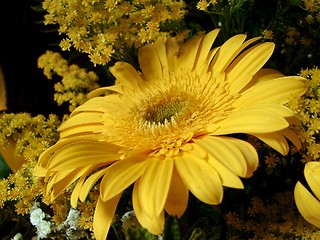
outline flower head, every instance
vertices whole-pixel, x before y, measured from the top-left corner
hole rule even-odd
[[[140,224],[154,234],[160,234],[163,229],[165,213],[179,217],[183,215],[187,207],[189,191],[206,204],[219,204],[223,197],[223,186],[235,188],[243,188],[241,178],[251,177],[258,165],[258,156],[254,147],[247,142],[236,137],[238,133],[253,135],[283,154],[287,154],[289,149],[287,138],[298,147],[300,143],[297,136],[288,126],[296,121],[293,112],[283,105],[292,97],[302,95],[306,88],[304,79],[297,76],[287,77],[272,69],[261,69],[273,52],[274,44],[269,42],[252,45],[259,37],[245,41],[246,35],[240,34],[231,38],[220,47],[212,48],[219,30],[213,30],[207,34],[193,38],[180,47],[174,39],[159,39],[153,44],[148,44],[140,48],[138,55],[141,71],[137,71],[128,63],[118,62],[111,69],[112,74],[117,78],[114,86],[97,89],[89,94],[91,99],[74,110],[69,119],[60,126],[60,140],[41,155],[36,174],[46,176],[48,180],[48,188],[53,200],[72,183],[76,182],[71,199],[71,207],[76,207],[79,198],[83,202],[94,185],[100,184],[100,195],[96,205],[93,223],[96,239],[105,239],[122,192],[131,185],[134,185],[132,194],[134,211]],[[101,94],[112,91],[106,95]]]
[[[320,227],[320,162],[307,162],[304,169],[304,175],[309,186],[314,195],[307,190],[307,188],[303,186],[299,180],[296,185],[294,191],[294,195],[296,204],[299,211],[304,218],[310,223],[317,227]]]

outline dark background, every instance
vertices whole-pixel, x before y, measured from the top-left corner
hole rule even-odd
[[[1,31],[0,52],[0,59],[6,83],[7,93],[8,108],[7,112],[29,112],[34,115],[39,114],[49,114],[56,106],[53,100],[53,83],[46,79],[41,70],[37,66],[37,58],[41,55],[48,49],[54,50],[58,46],[54,46],[55,38],[55,34],[46,32],[46,26],[40,23],[45,13],[34,10],[30,7],[40,5],[40,1],[30,0],[12,0],[8,1],[1,1],[0,10],[0,27]]]

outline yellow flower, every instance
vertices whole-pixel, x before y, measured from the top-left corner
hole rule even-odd
[[[304,173],[305,178],[313,194],[308,191],[306,187],[305,188],[299,180],[296,185],[294,191],[294,195],[296,204],[298,209],[301,214],[307,221],[315,226],[320,228],[320,170],[320,162],[309,162],[305,164]]]
[[[297,76],[286,77],[274,70],[261,68],[272,54],[275,45],[269,42],[257,44],[250,47],[259,37],[245,41],[246,35],[240,34],[231,38],[218,48],[211,48],[220,30],[216,29],[205,35],[193,38],[179,48],[174,39],[160,39],[153,44],[148,44],[139,49],[138,55],[141,71],[137,71],[129,63],[119,62],[109,69],[116,78],[115,86],[97,89],[89,94],[91,99],[76,109],[60,128],[60,140],[40,156],[36,174],[46,176],[48,180],[48,189],[54,199],[73,182],[77,181],[71,198],[71,205],[75,208],[78,200],[84,201],[90,190],[100,180],[100,196],[97,202],[93,223],[94,232],[97,239],[105,239],[122,192],[134,183],[132,197],[134,211],[140,224],[154,234],[160,234],[163,229],[165,213],[179,217],[183,215],[187,206],[189,191],[206,204],[219,204],[223,197],[223,186],[242,189],[243,185],[240,178],[250,178],[258,165],[258,156],[253,146],[231,134],[244,133],[257,137],[283,154],[287,154],[289,149],[286,137],[296,145],[300,144],[297,135],[289,128],[289,123],[296,121],[293,112],[283,105],[292,97],[303,94],[306,88],[304,79]],[[107,95],[100,95],[110,91],[114,93]]]

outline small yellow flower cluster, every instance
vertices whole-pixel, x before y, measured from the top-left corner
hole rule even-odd
[[[266,29],[262,31],[261,34],[264,39],[271,40],[273,39],[274,35],[272,30],[270,30]]]
[[[0,193],[0,209],[6,201],[17,201],[16,205],[16,212],[19,214],[27,214],[33,204],[35,199],[45,191],[45,185],[43,181],[33,175],[33,169],[37,162],[38,157],[41,153],[55,142],[56,142],[58,138],[57,127],[61,124],[57,116],[52,114],[47,119],[42,115],[40,115],[33,117],[28,113],[4,113],[0,115],[0,145],[2,145],[5,149],[11,139],[15,144],[15,148],[14,151],[17,156],[22,156],[25,160],[21,167],[7,178],[0,180],[0,184],[1,188]],[[7,161],[14,161],[14,159],[4,159]]]
[[[96,73],[92,71],[86,72],[86,70],[77,66],[78,65],[73,64],[69,66],[68,61],[63,58],[59,53],[53,52],[49,50],[38,58],[38,67],[42,69],[45,75],[48,79],[52,79],[54,73],[63,78],[62,79],[61,82],[56,83],[54,87],[56,92],[54,95],[54,100],[60,105],[66,102],[70,103],[69,104],[69,110],[72,111],[76,107],[87,101],[86,94],[100,86],[97,84],[98,78]]]
[[[210,5],[214,7],[217,4],[218,0],[208,0],[210,1],[204,0],[199,0],[197,3],[196,8],[197,6],[197,9],[204,11],[208,11],[208,8]]]
[[[42,7],[49,13],[45,15],[45,24],[59,24],[59,34],[65,34],[66,38],[61,41],[60,46],[63,50],[69,50],[71,46],[81,52],[87,53],[94,64],[105,64],[109,62],[113,54],[117,55],[128,46],[129,47],[133,45],[138,47],[145,43],[151,42],[162,35],[167,35],[166,29],[162,32],[163,27],[182,19],[185,13],[185,3],[181,0],[163,0],[147,1],[135,0],[131,1],[123,0],[109,0],[105,1],[99,0],[74,0],[70,1],[52,0],[45,0]]]
[[[289,27],[287,30],[287,35],[285,39],[285,42],[290,46],[298,44],[300,41],[300,33],[296,30],[297,29],[293,27]]]
[[[12,139],[16,145],[15,150],[17,155],[22,155],[27,160],[32,161],[36,161],[38,156],[46,149],[54,143],[58,138],[57,128],[60,123],[57,115],[51,114],[47,118],[42,115],[38,115],[33,117],[30,113],[4,113],[0,115],[0,144],[6,146],[8,143],[9,139]]]
[[[293,193],[288,191],[275,194],[270,202],[262,201],[259,197],[254,197],[250,206],[247,211],[247,215],[246,219],[240,218],[238,214],[234,212],[230,212],[225,215],[226,221],[230,229],[228,239],[250,239],[254,240],[281,239],[319,239],[320,235],[320,230],[305,221],[296,208],[294,202]]]
[[[319,24],[320,20],[320,1],[318,0],[303,0],[303,6],[308,13],[309,13],[306,18],[306,21],[311,24],[311,23],[318,22]]]
[[[277,165],[279,161],[279,156],[278,158],[277,154],[273,153],[274,154],[270,154],[266,156],[265,157],[265,163],[268,168],[275,168]]]
[[[83,229],[88,229],[92,231],[93,229],[93,217],[96,205],[97,200],[99,197],[99,191],[97,187],[90,191],[86,201],[77,203],[79,204],[78,208],[80,212],[79,223],[79,227]]]
[[[300,74],[300,75],[309,79],[308,83],[309,87],[305,95],[298,99],[292,99],[289,104],[289,107],[296,113],[300,120],[301,124],[298,128],[299,135],[303,145],[303,149],[300,151],[303,155],[303,162],[314,161],[320,161],[320,144],[318,140],[319,139],[320,125],[320,101],[319,103],[320,95],[320,69],[317,68],[319,67],[315,67],[311,69],[303,69]]]

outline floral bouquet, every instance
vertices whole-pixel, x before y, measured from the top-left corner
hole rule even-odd
[[[45,0],[33,10],[43,12],[43,25],[53,28],[61,38],[59,51],[48,50],[38,58],[38,66],[47,78],[54,82],[55,93],[52,97],[63,110],[49,114],[33,116],[27,112],[14,113],[5,111],[0,115],[0,139],[3,169],[0,182],[1,232],[3,239],[175,239],[318,239],[320,235],[320,171],[319,116],[320,72],[318,68],[320,57],[319,44],[320,2],[316,0],[281,0],[265,3],[253,0],[205,1],[157,1]]]

